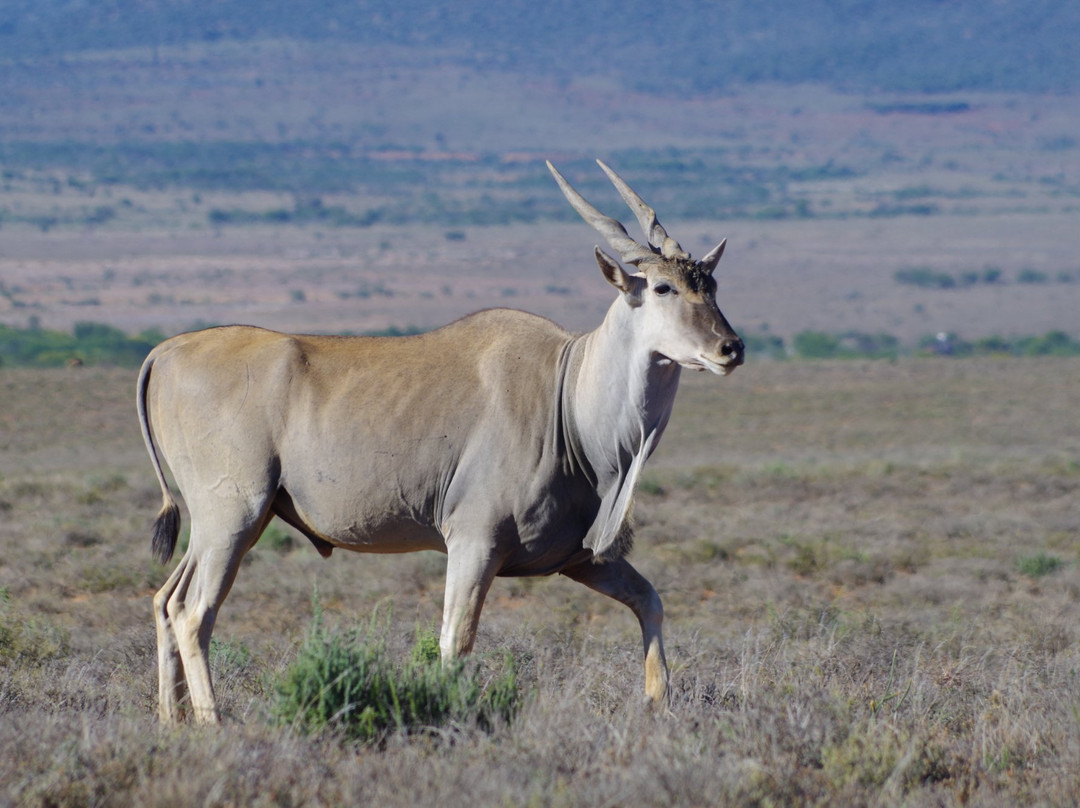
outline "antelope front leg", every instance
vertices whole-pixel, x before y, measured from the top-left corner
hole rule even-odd
[[[469,653],[474,643],[481,610],[487,593],[496,574],[497,565],[484,546],[452,546],[448,547],[448,554],[442,625],[440,636],[440,650],[443,663]]]
[[[563,570],[562,574],[628,606],[637,617],[642,631],[645,660],[645,695],[656,704],[667,703],[669,674],[664,651],[662,634],[663,608],[661,600],[653,586],[624,559],[602,563],[586,562]]]

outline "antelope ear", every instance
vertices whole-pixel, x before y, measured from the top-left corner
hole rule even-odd
[[[726,237],[712,250],[698,262],[700,267],[709,274],[711,275],[717,266],[726,246]]]
[[[616,260],[612,258],[596,246],[594,250],[597,262],[606,280],[635,302],[640,302],[644,282],[642,278],[633,276],[626,272]]]

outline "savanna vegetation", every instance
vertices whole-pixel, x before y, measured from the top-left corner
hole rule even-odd
[[[751,360],[818,359],[895,359],[903,355],[930,353],[945,356],[1011,355],[1016,356],[1080,356],[1080,342],[1061,331],[1051,331],[1042,336],[990,336],[970,341],[952,333],[925,336],[914,346],[904,346],[896,336],[885,333],[876,334],[852,331],[834,333],[808,330],[795,334],[789,346],[782,337],[766,334],[745,334],[748,355]],[[0,324],[0,366],[21,367],[40,367],[81,366],[89,364],[128,367],[139,365],[152,348],[166,337],[157,330],[149,330],[133,336],[106,324],[82,321],[71,332],[42,328],[38,323],[24,329]],[[390,327],[360,332],[369,336],[399,336],[420,332],[416,327]]]
[[[131,197],[154,192],[185,192],[203,227],[278,225],[366,228],[376,224],[425,223],[448,227],[503,225],[544,221],[573,221],[574,214],[554,192],[540,151],[526,159],[508,161],[500,151],[454,154],[432,162],[421,148],[339,141],[330,136],[323,140],[255,143],[224,138],[210,141],[108,143],[0,140],[0,168],[4,169],[4,189],[33,200],[14,205],[0,201],[0,225],[29,225],[46,232],[55,228],[131,227],[147,220]],[[1073,210],[1080,189],[1066,177],[1003,175],[988,181],[950,163],[948,172],[969,182],[961,192],[923,184],[870,193],[861,190],[859,181],[903,163],[913,164],[916,176],[938,177],[940,171],[931,152],[905,154],[888,144],[855,144],[844,154],[830,154],[818,160],[791,152],[784,142],[769,142],[769,135],[752,151],[740,143],[711,147],[603,150],[611,163],[640,183],[655,182],[651,200],[671,220],[775,220],[917,217],[1013,210]],[[951,288],[998,281],[994,268],[956,275],[914,266],[896,272],[896,281],[925,287]],[[575,155],[559,162],[588,197],[601,197],[609,190],[593,175],[592,158]],[[234,206],[202,205],[201,194],[214,192],[278,194],[272,202],[245,200]],[[1018,282],[1072,281],[1068,271],[1041,278],[1028,268],[1017,273]]]
[[[9,188],[39,188],[47,194],[83,197],[81,204],[58,211],[19,211],[0,205],[0,224],[28,224],[47,231],[58,226],[116,226],[136,215],[131,202],[100,202],[99,193],[106,189],[276,192],[288,195],[288,203],[261,207],[211,207],[204,213],[206,225],[217,227],[263,224],[294,224],[333,227],[369,227],[374,224],[426,223],[447,226],[487,226],[547,220],[568,221],[575,215],[551,189],[551,179],[540,158],[507,164],[500,153],[466,154],[435,162],[423,161],[423,150],[390,144],[376,149],[333,140],[260,143],[227,141],[162,143],[0,142],[0,166],[5,166]],[[660,176],[669,190],[660,200],[671,218],[752,218],[768,220],[817,216],[885,216],[936,213],[946,209],[921,210],[871,199],[823,207],[813,205],[800,189],[810,184],[855,179],[862,171],[843,164],[762,161],[759,154],[748,161],[733,148],[626,150],[609,157],[623,171]],[[564,170],[581,171],[583,192],[607,191],[591,174],[591,157],[562,160]],[[325,203],[320,195],[335,194],[340,201]],[[53,173],[59,169],[66,177],[59,181]]]
[[[25,328],[12,327],[0,324],[0,366],[51,367],[70,365],[101,364],[123,366],[138,366],[153,347],[165,338],[159,331],[148,331],[135,336],[129,336],[119,329],[102,323],[83,322],[75,325],[71,333],[54,329],[43,328],[37,323]]]
[[[981,270],[967,270],[956,273],[938,270],[928,266],[904,267],[896,271],[893,276],[898,283],[933,289],[960,289],[980,284],[996,284],[1008,282],[1001,267],[986,267]],[[1053,278],[1048,273],[1029,267],[1024,267],[1017,270],[1013,279],[1016,283],[1033,284],[1061,283],[1068,284],[1080,279],[1080,273],[1061,269]]]
[[[1075,414],[1080,376],[1069,298],[1075,293],[1076,117],[1078,5],[1060,0],[988,4],[684,3],[315,3],[173,2],[19,0],[0,10],[0,703],[0,804],[33,806],[300,805],[1075,805],[1080,803],[1080,455]],[[167,330],[248,319],[280,328],[412,332],[485,305],[516,304],[595,325],[576,267],[589,264],[554,223],[537,236],[514,225],[576,220],[542,166],[549,157],[606,212],[615,198],[592,156],[613,164],[671,222],[734,223],[739,249],[725,259],[724,307],[737,326],[750,301],[749,364],[729,379],[687,377],[671,425],[638,490],[635,562],[664,596],[673,693],[666,711],[643,705],[640,630],[627,610],[559,577],[496,581],[473,658],[445,669],[434,661],[445,561],[439,554],[319,557],[302,537],[275,521],[246,558],[210,648],[223,726],[159,728],[152,595],[170,572],[151,559],[148,529],[161,500],[133,416],[134,367]],[[697,225],[672,231],[699,255]]]
[[[1080,516],[1080,453],[1073,416],[1080,389],[1079,360],[992,358],[752,363],[727,379],[687,377],[671,425],[638,493],[635,561],[663,595],[674,694],[667,712],[644,707],[639,627],[627,610],[561,578],[497,580],[484,613],[476,654],[463,670],[463,702],[443,719],[407,717],[392,695],[329,700],[313,720],[291,710],[306,692],[331,693],[341,671],[391,669],[393,688],[426,678],[439,616],[444,559],[436,553],[386,557],[337,554],[325,561],[286,527],[275,523],[249,555],[218,622],[211,660],[226,720],[221,728],[158,728],[151,594],[168,573],[150,558],[149,527],[160,501],[132,412],[133,369],[0,369],[0,802],[32,806],[78,805],[527,804],[1073,805],[1080,797],[1080,730],[1074,707],[1080,697]],[[431,691],[410,683],[408,697]]]
[[[42,328],[38,323],[25,328],[0,325],[0,366],[45,368],[50,367],[97,365],[127,367],[138,367],[155,345],[164,340],[165,336],[155,328],[136,335],[128,335],[116,327],[94,322],[82,322],[76,324],[71,333],[55,329]],[[368,336],[398,336],[417,333],[417,329],[409,327],[392,327],[361,332]]]

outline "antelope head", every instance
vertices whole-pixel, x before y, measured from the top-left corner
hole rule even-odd
[[[638,270],[631,274],[615,259],[596,246],[596,259],[606,279],[621,292],[627,303],[640,310],[644,335],[661,361],[668,360],[690,369],[726,375],[744,362],[744,345],[718,307],[715,298],[717,286],[713,273],[724,251],[726,238],[700,260],[694,260],[663,228],[652,209],[609,167],[598,160],[599,164],[635,215],[645,235],[645,244],[631,238],[621,223],[603,214],[584,199],[548,161],[548,167],[566,198],[583,219],[602,235],[624,262]]]

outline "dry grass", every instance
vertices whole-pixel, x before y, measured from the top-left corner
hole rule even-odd
[[[1080,397],[1080,361],[909,361],[895,363],[753,364],[726,380],[688,378],[666,439],[648,471],[636,506],[640,525],[635,561],[664,596],[675,695],[666,715],[643,707],[639,632],[629,612],[561,578],[497,581],[484,614],[478,650],[510,649],[529,694],[516,721],[489,734],[471,728],[423,738],[394,738],[381,750],[275,728],[267,718],[271,683],[293,657],[309,622],[315,585],[327,622],[348,626],[362,624],[377,606],[392,608],[391,645],[405,655],[417,628],[438,624],[443,558],[427,554],[387,558],[339,554],[325,562],[302,541],[263,543],[251,553],[219,621],[212,658],[226,721],[222,728],[159,729],[155,720],[156,674],[149,597],[167,572],[150,561],[148,530],[158,499],[132,411],[131,371],[0,371],[0,713],[0,805],[295,805],[377,801],[389,805],[815,804],[819,805],[1076,804],[1080,799],[1080,621],[1080,441],[1074,408]]]

